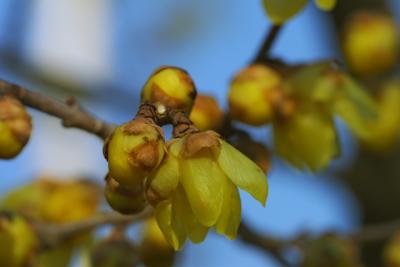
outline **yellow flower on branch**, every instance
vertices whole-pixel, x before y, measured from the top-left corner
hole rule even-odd
[[[167,240],[176,250],[180,249],[188,238],[195,243],[202,242],[211,226],[219,233],[231,239],[235,238],[240,223],[241,213],[241,206],[239,193],[237,187],[241,188],[251,194],[257,200],[265,206],[268,188],[264,172],[253,162],[226,142],[221,139],[218,134],[212,131],[187,134],[182,138],[172,139],[168,146],[168,154],[155,172],[150,175],[147,181],[147,186],[146,194],[149,202],[155,206],[155,215],[158,223]]]
[[[267,15],[274,24],[281,24],[285,22],[291,18],[299,13],[306,6],[309,1],[307,0],[263,0],[263,5]],[[321,10],[328,11],[332,10],[335,7],[337,0],[314,0],[315,3]]]

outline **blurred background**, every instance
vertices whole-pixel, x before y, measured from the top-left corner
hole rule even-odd
[[[192,75],[200,93],[209,94],[217,98],[222,107],[226,107],[226,94],[231,76],[251,60],[259,47],[267,31],[269,24],[259,0],[210,0],[194,1],[172,0],[165,1],[153,0],[140,1],[82,0],[0,0],[0,78],[37,90],[61,99],[73,94],[93,113],[111,122],[122,123],[132,118],[138,106],[140,89],[154,69],[162,65],[174,65],[184,68]],[[343,154],[326,173],[313,174],[301,172],[292,168],[278,158],[273,159],[272,170],[269,175],[270,193],[266,208],[251,200],[246,194],[242,194],[243,204],[243,218],[257,230],[281,237],[290,237],[303,231],[318,233],[332,230],[345,233],[356,230],[365,220],[365,207],[362,196],[353,190],[352,183],[338,176],[358,159],[357,145],[339,121]],[[107,166],[101,154],[102,142],[95,137],[78,130],[63,129],[58,119],[33,111],[34,128],[31,141],[21,155],[12,161],[0,161],[1,195],[39,175],[50,175],[62,178],[80,177],[84,176],[103,181]],[[336,31],[344,13],[324,14],[311,3],[302,13],[286,25],[274,46],[271,54],[290,63],[317,61],[321,59],[341,59]],[[272,257],[238,241],[230,242],[218,235],[212,235],[199,245],[188,245],[176,266],[279,266]],[[251,129],[254,139],[269,144],[270,130],[266,128]],[[384,3],[400,18],[400,1],[394,0]],[[371,1],[371,6],[376,5],[382,6],[384,1]],[[343,5],[340,0],[338,10],[346,10]]]

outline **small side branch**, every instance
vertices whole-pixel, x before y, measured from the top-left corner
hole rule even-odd
[[[282,28],[282,25],[272,25],[264,41],[253,60],[253,63],[258,63],[265,62],[268,57],[268,54],[270,51]]]
[[[31,91],[22,87],[0,79],[0,95],[11,95],[17,98],[25,105],[61,119],[64,127],[71,128],[78,128],[98,136],[103,139],[107,138],[112,133],[114,126],[93,116],[81,107],[79,105],[74,98],[70,98],[64,103],[50,98],[36,92]]]

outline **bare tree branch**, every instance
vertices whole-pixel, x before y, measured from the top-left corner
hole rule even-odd
[[[64,127],[74,128],[78,128],[90,133],[94,134],[103,139],[107,138],[112,133],[114,126],[93,116],[81,107],[78,104],[74,98],[69,98],[65,103],[55,100],[36,92],[31,91],[22,87],[0,79],[0,95],[11,95],[19,99],[25,105],[61,119]]]
[[[272,25],[267,34],[265,39],[264,39],[263,43],[257,53],[253,60],[253,63],[265,62],[268,57],[268,54],[270,51],[282,28],[282,25]]]

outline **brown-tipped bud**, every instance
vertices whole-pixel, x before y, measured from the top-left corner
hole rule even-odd
[[[128,240],[124,238],[111,238],[102,241],[97,244],[93,249],[90,256],[92,266],[101,267],[131,267],[140,266],[140,258],[137,251],[135,246]]]
[[[168,66],[163,66],[156,70],[150,77],[144,86],[141,95],[142,102],[147,102],[162,105],[166,107],[186,111],[184,112],[189,113],[193,105],[194,100],[196,96],[196,89],[193,81],[190,75],[184,70],[180,68]]]
[[[1,266],[16,267],[28,266],[28,264],[32,263],[32,258],[34,255],[38,246],[38,241],[36,235],[31,226],[24,218],[15,214],[2,212],[4,213],[0,213],[0,245],[1,249],[0,256],[0,260]]]
[[[194,105],[190,114],[190,119],[197,128],[202,131],[209,130],[217,130],[221,128],[224,120],[224,113],[218,104],[218,103],[213,97],[205,95],[198,95],[195,100]]]
[[[280,107],[283,101],[282,84],[282,80],[280,74],[266,65],[256,64],[247,67],[238,73],[232,80],[228,97],[229,105],[229,112],[232,118],[239,121],[250,125],[259,126],[269,123],[275,115],[276,109]]]
[[[399,37],[395,21],[390,15],[380,13],[365,11],[359,11],[351,16],[344,25],[344,30],[342,44],[345,57],[350,68],[356,75],[372,75],[381,73],[389,70],[395,65],[398,60],[399,54]]]
[[[161,128],[145,119],[137,118],[116,128],[110,139],[106,142],[104,152],[105,156],[108,161],[110,175],[120,184],[126,186],[141,186],[148,174],[158,166],[164,156],[164,140]]]
[[[141,211],[146,207],[147,203],[144,194],[144,190],[142,186],[129,187],[120,185],[118,182],[109,175],[107,175],[106,178],[105,196],[108,204],[110,205],[112,209],[117,211],[123,214],[133,214],[137,213]]]
[[[18,100],[13,97],[9,96],[0,96],[0,158],[7,159],[13,158],[18,155],[27,143],[30,137],[32,129],[31,119],[29,115],[24,107]]]
[[[142,260],[146,267],[170,267],[173,265],[175,253],[171,245],[165,240],[164,236],[159,227],[154,219],[151,219],[146,222],[141,245],[140,244],[139,250]]]

